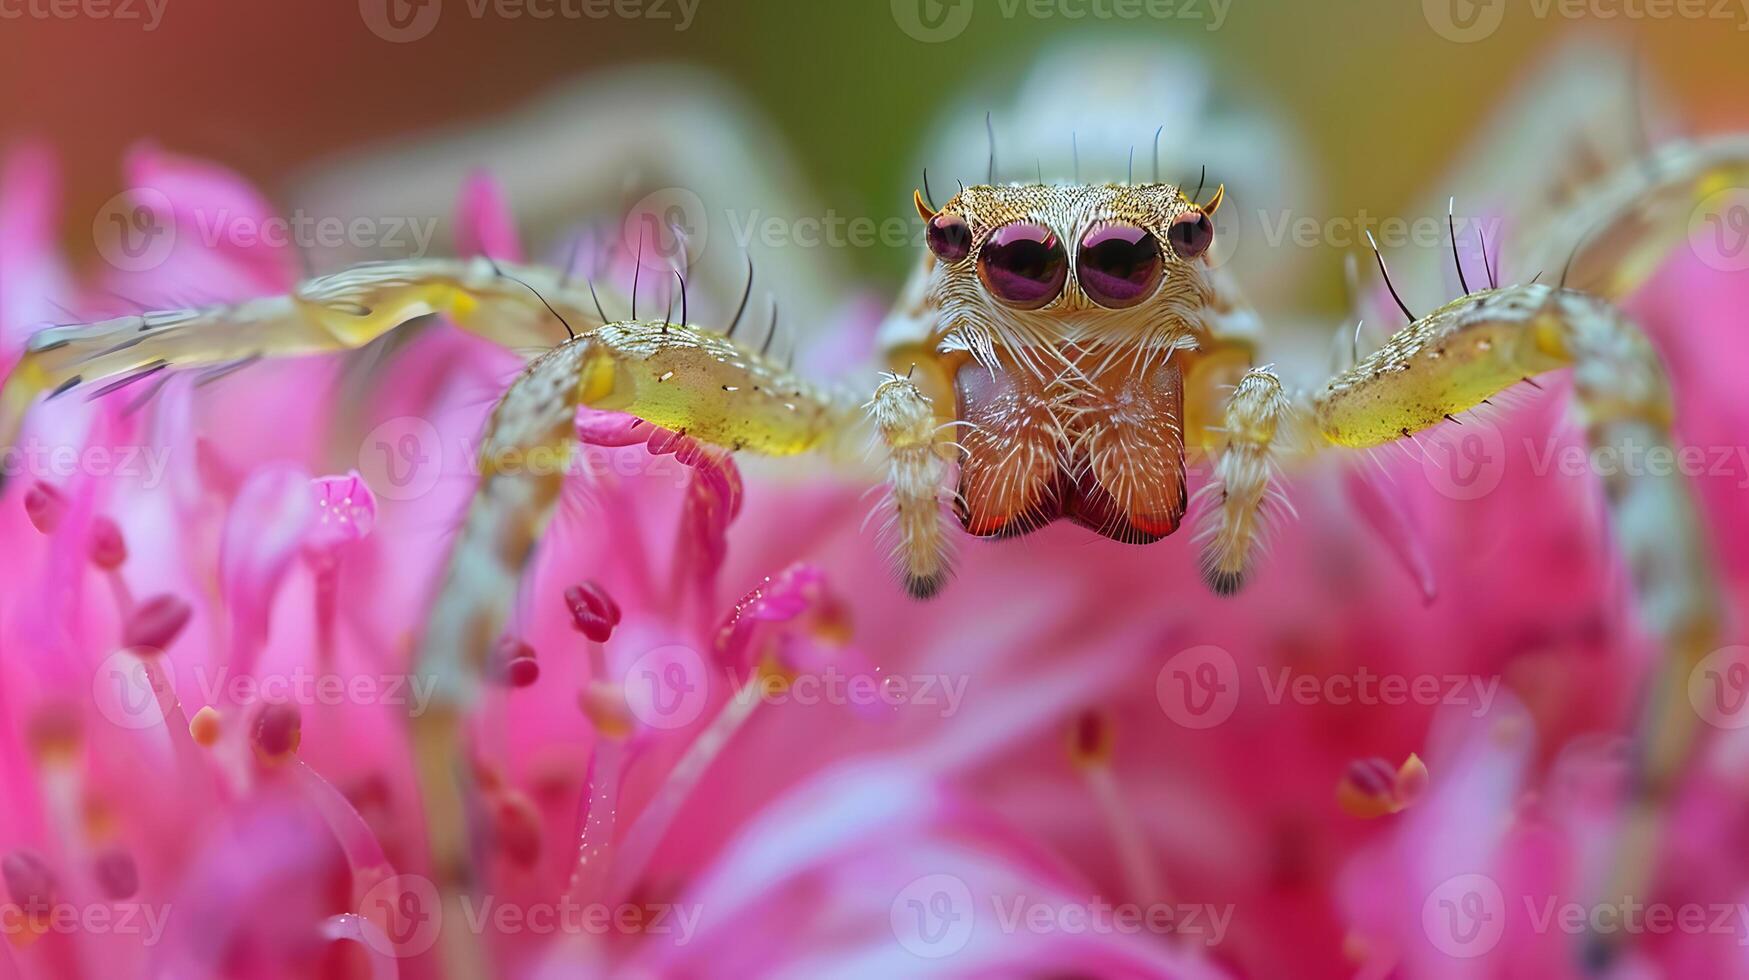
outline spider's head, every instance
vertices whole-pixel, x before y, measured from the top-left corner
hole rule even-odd
[[[940,319],[937,328],[982,355],[1000,347],[1122,344],[1187,332],[1187,324],[1207,299],[1206,257],[1214,239],[1213,213],[1225,195],[1219,189],[1207,205],[1197,206],[1172,184],[1035,185],[969,186],[935,212],[918,193],[914,201],[926,225],[930,264],[929,289]]]
[[[1170,184],[978,186],[964,189],[938,211],[915,198],[928,230],[923,310],[933,321],[939,351],[970,353],[952,375],[961,452],[959,500],[961,520],[974,535],[1015,535],[1065,516],[1122,541],[1145,542],[1173,533],[1184,513],[1183,380],[1179,350],[1195,345],[1196,323],[1213,298],[1207,257],[1222,191],[1200,207]]]

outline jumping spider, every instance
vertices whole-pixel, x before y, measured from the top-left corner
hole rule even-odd
[[[1579,413],[1592,446],[1669,446],[1673,411],[1669,383],[1652,346],[1613,304],[1651,270],[1705,188],[1744,183],[1749,147],[1741,137],[1677,144],[1600,179],[1540,229],[1567,247],[1598,293],[1538,282],[1478,289],[1418,318],[1308,398],[1291,393],[1275,371],[1257,363],[1262,334],[1229,275],[1209,259],[1222,189],[1202,203],[1173,184],[988,184],[966,187],[938,208],[916,193],[929,248],[882,334],[887,367],[869,398],[844,397],[718,329],[669,318],[608,318],[592,287],[559,270],[479,259],[375,263],[307,281],[289,295],[40,329],[0,394],[10,444],[32,402],[86,386],[99,394],[154,373],[359,348],[416,319],[440,313],[462,328],[515,349],[564,330],[569,338],[534,357],[495,405],[481,443],[481,476],[425,631],[418,669],[435,679],[443,706],[465,707],[563,485],[563,468],[501,470],[492,461],[535,451],[564,453],[576,440],[579,407],[624,412],[718,450],[784,456],[823,450],[871,423],[888,468],[890,526],[900,578],[917,598],[935,595],[949,579],[951,521],[978,537],[1005,537],[1066,517],[1120,542],[1149,543],[1176,532],[1187,510],[1186,454],[1212,457],[1202,527],[1204,578],[1221,594],[1239,590],[1261,547],[1280,463],[1330,447],[1367,448],[1413,438],[1542,373],[1573,367]],[[1613,529],[1633,577],[1642,617],[1673,664],[1691,663],[1708,650],[1718,630],[1717,588],[1697,515],[1681,479],[1653,474],[1613,477],[1607,489]],[[421,738],[424,759],[452,759],[458,710],[433,712]],[[1672,745],[1648,745],[1650,778],[1674,771]]]

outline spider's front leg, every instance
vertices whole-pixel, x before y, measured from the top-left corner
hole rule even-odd
[[[1480,292],[1464,297],[1409,325],[1373,354],[1330,382],[1315,400],[1314,423],[1325,441],[1339,447],[1367,448],[1407,438],[1480,405],[1486,399],[1545,372],[1573,367],[1578,411],[1593,449],[1625,454],[1671,450],[1673,405],[1667,375],[1652,345],[1616,306],[1581,291],[1534,284]],[[1709,651],[1719,626],[1720,611],[1714,568],[1688,488],[1680,475],[1656,472],[1621,472],[1607,477],[1606,494],[1614,534],[1630,569],[1642,619],[1669,655],[1684,663]]]
[[[853,422],[854,414],[829,393],[720,334],[677,323],[652,321],[608,323],[550,350],[530,363],[495,405],[483,436],[479,462],[481,476],[427,629],[420,664],[450,700],[466,703],[479,679],[486,654],[501,632],[523,569],[549,519],[562,488],[567,459],[576,442],[575,417],[580,406],[627,413],[708,446],[782,457],[817,449]]]
[[[430,843],[441,870],[452,875],[450,887],[463,880],[468,855],[465,812],[462,723],[485,674],[485,657],[503,632],[524,570],[564,488],[565,461],[576,443],[576,413],[580,406],[623,412],[671,430],[708,447],[778,456],[793,455],[821,448],[857,420],[854,409],[768,359],[719,334],[674,322],[609,322],[547,352],[531,362],[493,408],[482,439],[479,480],[424,633],[417,669],[434,687],[431,708],[413,720],[413,734],[429,819]]]
[[[1361,364],[1334,379],[1316,400],[1315,423],[1324,440],[1339,446],[1370,447],[1409,437],[1540,373],[1572,367],[1578,408],[1592,450],[1624,454],[1672,452],[1672,404],[1668,378],[1651,344],[1618,308],[1588,293],[1541,285],[1526,285],[1467,296],[1408,326]],[[1695,736],[1697,718],[1687,702],[1687,679],[1699,661],[1718,646],[1723,603],[1703,521],[1682,475],[1654,468],[1626,469],[1603,478],[1612,532],[1631,576],[1639,618],[1661,650],[1641,712],[1630,807],[1617,849],[1619,863],[1608,896],[1638,895],[1648,884],[1658,841],[1659,821]]]
[[[591,330],[603,322],[593,289],[554,269],[502,264],[483,259],[424,259],[368,264],[303,282],[292,293],[205,307],[139,313],[98,322],[47,327],[32,334],[16,366],[0,388],[0,446],[12,445],[34,401],[82,389],[95,397],[162,372],[198,370],[215,377],[252,362],[358,349],[410,322],[443,313],[462,328],[508,347],[546,346],[565,331],[561,321],[579,330]]]

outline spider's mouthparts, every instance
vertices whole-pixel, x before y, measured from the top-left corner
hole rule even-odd
[[[1090,372],[1046,381],[1033,371],[1004,364],[995,369],[974,363],[962,368],[955,381],[960,419],[968,424],[963,431],[958,514],[967,531],[978,536],[1024,535],[1064,516],[1113,539],[1129,543],[1151,543],[1176,531],[1186,507],[1182,430],[1182,373],[1175,360],[1136,369],[1133,361],[1124,360],[1114,366],[1102,364]]]

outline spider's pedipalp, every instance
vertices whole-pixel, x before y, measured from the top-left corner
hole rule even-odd
[[[1199,493],[1208,503],[1203,531],[1202,569],[1205,581],[1217,594],[1230,595],[1238,591],[1267,532],[1271,507],[1278,506],[1279,494],[1271,486],[1279,444],[1280,429],[1293,409],[1279,378],[1269,367],[1253,369],[1244,376],[1226,404],[1224,432],[1227,440],[1216,458],[1214,480]]]
[[[867,407],[888,457],[890,516],[888,526],[893,537],[894,561],[906,588],[917,599],[931,598],[944,586],[951,572],[947,518],[943,506],[947,465],[943,455],[942,436],[953,427],[937,424],[934,406],[916,383],[900,374],[884,375]]]

